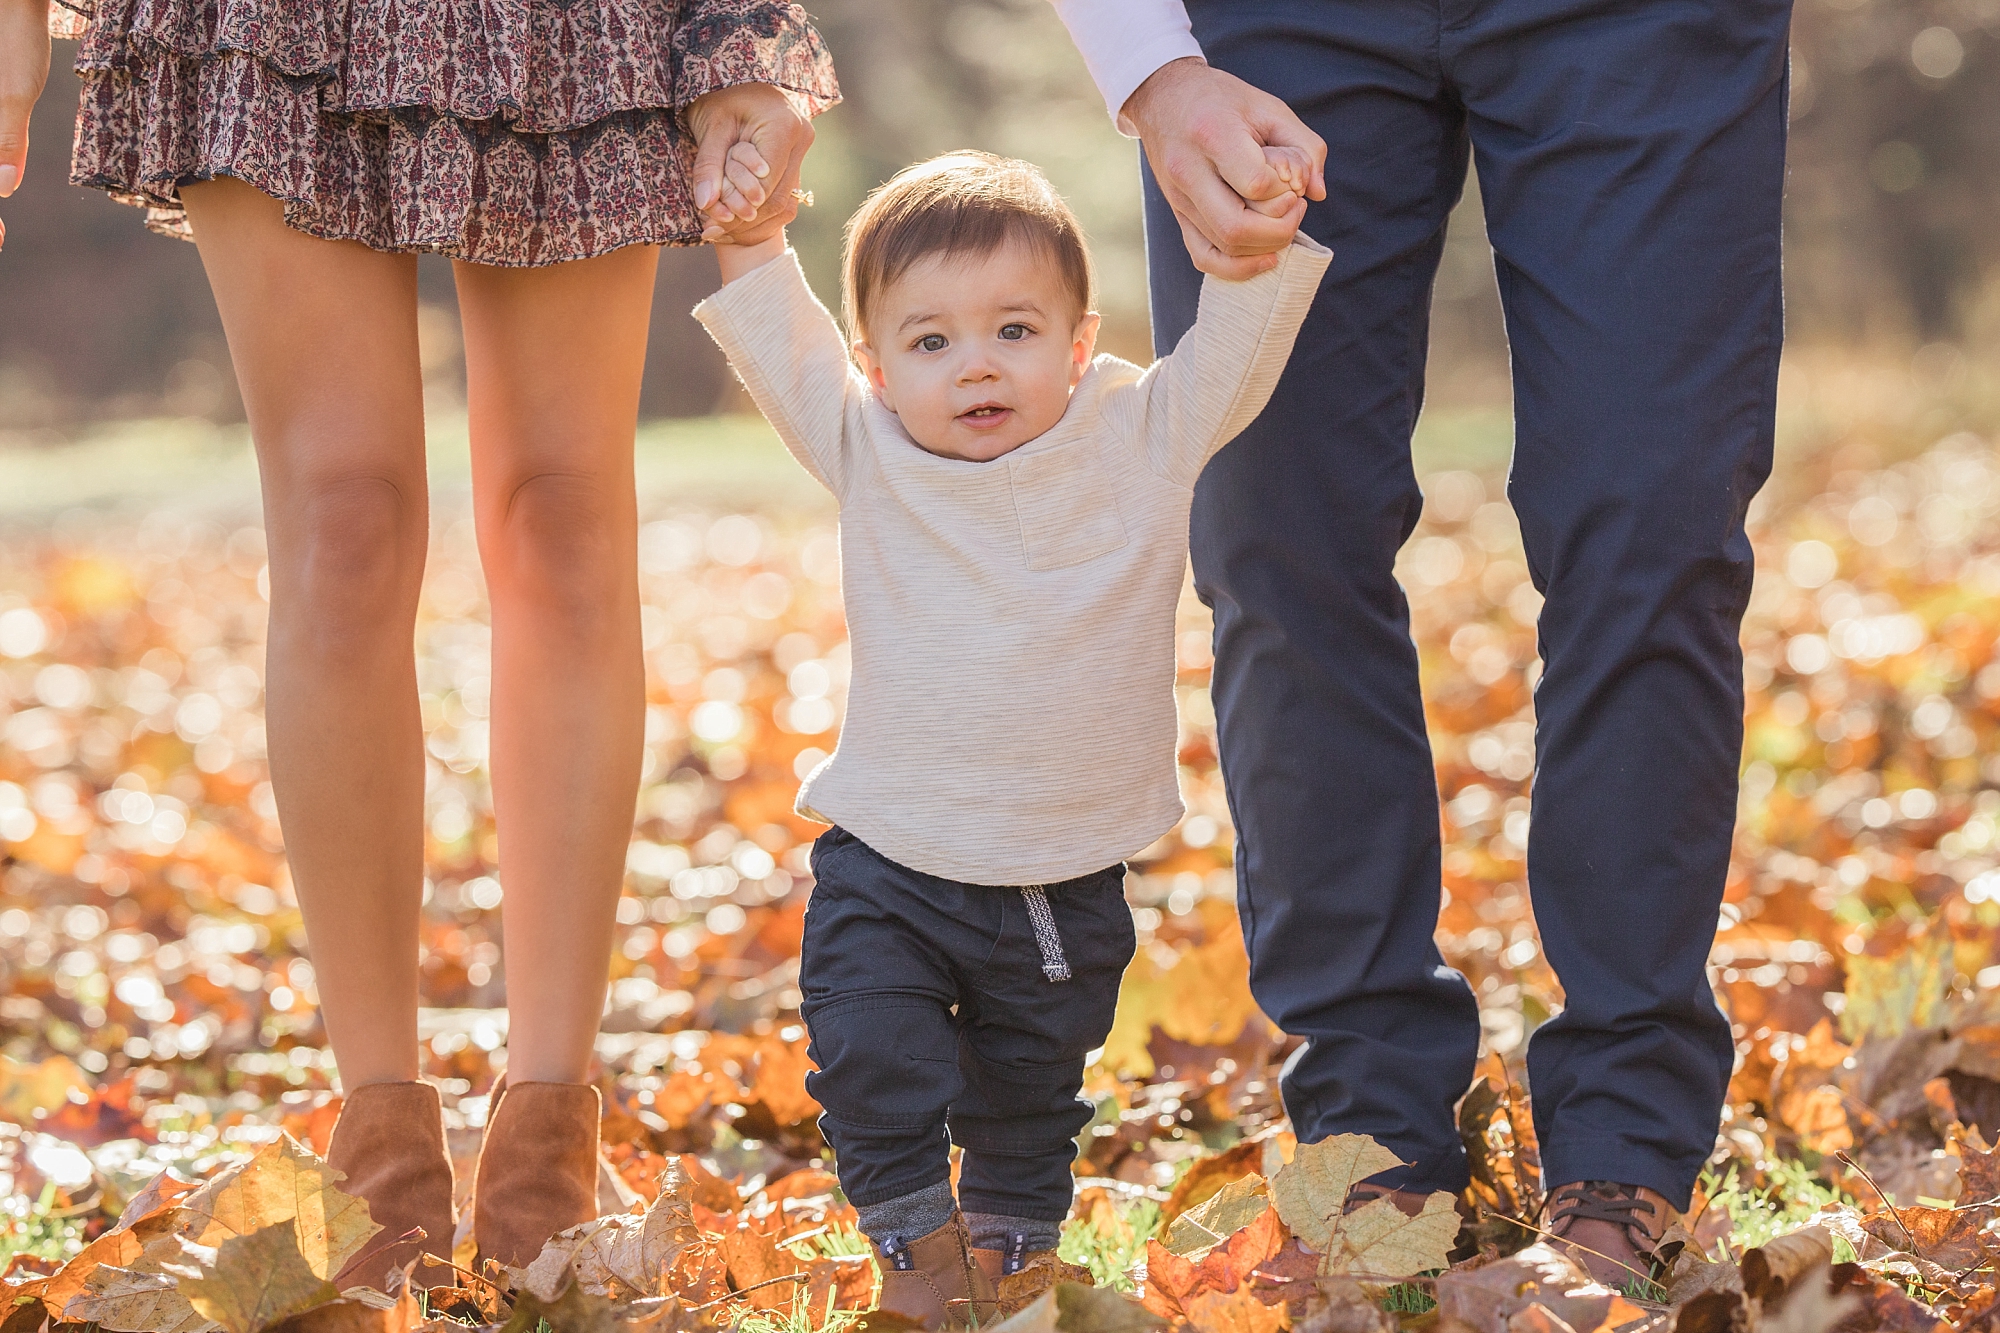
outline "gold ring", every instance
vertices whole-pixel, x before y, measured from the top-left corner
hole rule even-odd
[[[811,208],[814,204],[814,196],[812,190],[795,188],[790,191],[790,196],[802,207]]]

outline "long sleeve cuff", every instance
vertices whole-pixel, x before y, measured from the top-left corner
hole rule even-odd
[[[1121,132],[1131,135],[1132,129],[1122,118],[1122,108],[1135,90],[1156,70],[1175,59],[1203,56],[1200,46],[1194,37],[1183,0],[1051,0],[1106,103],[1110,115]]]

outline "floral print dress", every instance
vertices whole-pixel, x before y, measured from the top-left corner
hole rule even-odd
[[[705,92],[752,81],[778,86],[809,116],[839,100],[830,56],[802,7],[780,0],[96,0],[90,13],[70,12],[56,29],[82,38],[77,70],[83,81],[70,179],[147,209],[149,225],[168,234],[188,236],[180,185],[233,176],[284,202],[287,224],[314,237],[356,240],[378,250],[436,252],[483,265],[536,266],[588,257],[631,244],[698,244],[701,222],[691,198],[694,143],[683,114]]]

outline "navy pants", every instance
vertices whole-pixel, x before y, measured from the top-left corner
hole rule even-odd
[[[1079,1096],[1087,1053],[1102,1045],[1112,1025],[1120,982],[1137,944],[1119,865],[1040,890],[1050,912],[1039,935],[1022,890],[948,881],[892,862],[843,829],[833,828],[816,842],[811,859],[816,882],[805,919],[801,959],[802,1015],[810,1033],[808,1091],[824,1108],[819,1126],[834,1151],[843,1192],[860,1208],[899,1198],[948,1180],[950,1146],[963,1148],[957,1199],[967,1212],[1059,1222],[1070,1212],[1076,1137],[1093,1116],[1093,1105]]]
[[[1430,289],[1470,156],[1478,169],[1512,353],[1517,437],[1508,487],[1543,608],[1529,879],[1543,946],[1565,989],[1565,1009],[1531,1040],[1529,1078],[1550,1183],[1601,1178],[1650,1187],[1682,1205],[1713,1142],[1734,1051],[1705,975],[1730,850],[1741,740],[1740,620],[1752,583],[1744,510],[1769,471],[1781,333],[1780,216],[1787,98],[1787,0],[1193,0],[1193,29],[1211,63],[1283,98],[1328,144],[1326,201],[1309,208],[1304,229],[1334,250],[1334,262],[1268,410],[1210,464],[1197,489],[1191,527],[1196,588],[1216,616],[1213,696],[1237,843],[1240,902],[1257,1000],[1284,1029],[1307,1038],[1285,1074],[1284,1099],[1302,1139],[1365,1131],[1415,1164],[1391,1182],[1457,1190],[1467,1175],[1451,1109],[1470,1081],[1479,1035],[1474,997],[1433,943],[1440,893],[1439,809],[1405,601],[1391,565],[1422,509],[1408,447],[1422,398]],[[1199,281],[1151,175],[1146,185],[1155,342],[1165,352],[1194,321]]]

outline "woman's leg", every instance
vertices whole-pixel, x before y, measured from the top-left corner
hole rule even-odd
[[[280,204],[241,181],[219,179],[184,189],[189,214],[227,334],[259,458],[269,550],[271,607],[267,654],[266,715],[271,778],[314,961],[322,1013],[345,1089],[417,1078],[418,920],[422,882],[424,770],[412,632],[428,540],[414,258],[309,237],[285,227]]]
[[[532,270],[456,265],[465,341],[476,519],[491,598],[493,637],[492,785],[501,844],[510,1021],[508,1083],[578,1083],[585,1077],[602,1011],[619,894],[642,762],[644,685],[638,609],[633,445],[657,255],[652,247],[631,247],[601,257]]]

